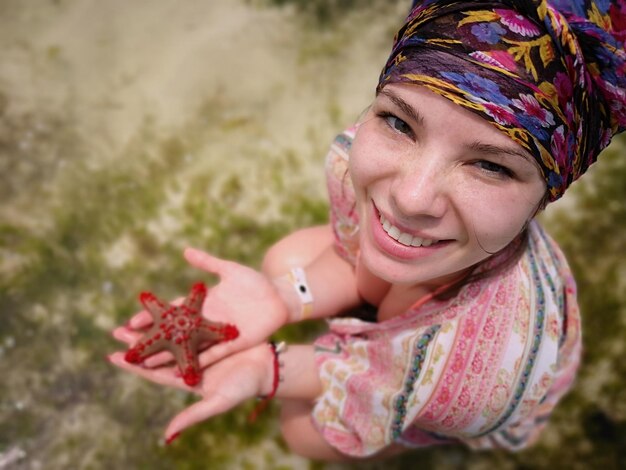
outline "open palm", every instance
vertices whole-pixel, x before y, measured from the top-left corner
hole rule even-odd
[[[285,305],[270,279],[258,271],[234,262],[219,259],[199,250],[187,249],[184,254],[187,261],[193,266],[219,276],[221,282],[210,288],[202,308],[204,316],[212,321],[233,324],[239,329],[239,337],[235,340],[218,344],[200,353],[199,358],[200,367],[205,367],[227,356],[251,347],[265,341],[271,335],[286,323],[288,313]],[[114,337],[130,345],[136,343],[142,335],[142,331],[153,323],[149,312],[143,311],[135,315],[126,326],[117,328],[114,332]],[[170,352],[161,352],[146,359],[143,364],[148,367],[160,366],[174,359]]]

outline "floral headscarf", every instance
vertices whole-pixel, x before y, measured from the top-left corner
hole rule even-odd
[[[623,47],[626,36],[626,0],[539,0],[465,1],[417,0],[404,24],[395,37],[393,49],[379,80],[378,90],[389,83],[402,82],[421,85],[480,115],[530,152],[541,167],[551,201],[558,199],[569,185],[586,171],[615,134],[626,129],[626,54]]]

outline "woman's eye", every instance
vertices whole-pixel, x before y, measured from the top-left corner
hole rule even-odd
[[[406,135],[412,135],[412,130],[410,126],[406,122],[394,115],[389,113],[385,113],[381,115],[381,116],[392,129]]]
[[[475,163],[480,169],[486,172],[496,175],[504,177],[513,177],[513,172],[509,169],[503,166],[498,164],[491,161],[481,160]]]

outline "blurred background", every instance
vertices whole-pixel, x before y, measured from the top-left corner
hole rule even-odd
[[[167,299],[184,294],[194,280],[207,278],[184,264],[180,252],[191,245],[257,267],[267,246],[293,229],[327,221],[323,160],[333,136],[354,121],[369,102],[394,33],[411,3],[407,0],[242,0],[181,2],[173,0],[0,0],[0,469],[339,469],[351,466],[311,462],[288,453],[278,433],[275,405],[253,426],[246,421],[254,402],[187,431],[171,447],[164,447],[160,436],[170,417],[194,399],[186,394],[153,385],[110,367],[104,356],[118,347],[108,332],[139,309],[137,293],[148,289]],[[626,468],[626,184],[626,140],[617,137],[590,173],[541,217],[551,233],[562,245],[577,275],[584,321],[585,360],[575,389],[557,409],[539,445],[516,455],[499,452],[474,453],[460,447],[421,450],[394,460],[358,468],[430,468],[437,469]],[[291,341],[309,340],[325,328],[320,322],[281,330],[280,336]]]

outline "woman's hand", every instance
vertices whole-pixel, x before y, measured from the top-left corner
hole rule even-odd
[[[199,394],[201,400],[189,406],[173,418],[168,425],[165,432],[166,442],[170,442],[183,430],[195,424],[227,411],[249,398],[270,394],[273,384],[274,362],[272,349],[266,344],[261,344],[232,355],[204,370],[201,385],[192,388],[186,385],[179,375],[177,367],[173,366],[150,369],[131,364],[125,361],[123,352],[116,352],[108,357],[111,363],[121,368],[158,384],[169,386]]]
[[[237,263],[219,259],[199,250],[186,249],[184,255],[187,261],[193,266],[219,276],[221,281],[215,286],[209,288],[203,307],[203,315],[212,321],[233,324],[239,331],[239,336],[234,340],[218,344],[200,353],[198,358],[201,369],[227,356],[264,342],[272,334],[287,322],[288,314],[287,307],[271,280],[261,273],[250,268]],[[146,311],[141,311],[131,318],[127,325],[117,328],[112,332],[115,338],[132,346],[141,338],[143,330],[152,324],[152,316]],[[161,352],[147,358],[142,365],[149,367],[157,367],[172,361],[174,356],[169,352]]]

